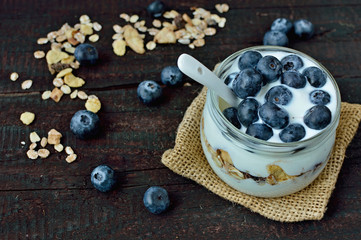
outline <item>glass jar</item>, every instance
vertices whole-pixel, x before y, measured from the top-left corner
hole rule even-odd
[[[204,153],[210,165],[216,174],[226,183],[238,191],[248,194],[261,197],[279,197],[294,193],[306,187],[319,175],[324,168],[331,154],[336,135],[336,129],[339,121],[341,105],[340,93],[336,82],[328,70],[315,60],[303,53],[292,49],[274,46],[257,46],[238,51],[227,58],[219,65],[215,73],[223,81],[230,73],[230,68],[238,56],[249,50],[254,50],[261,53],[265,51],[284,52],[297,55],[312,62],[317,67],[324,71],[334,88],[336,95],[336,109],[329,125],[312,137],[296,142],[285,143],[271,142],[255,138],[239,130],[226,119],[222,111],[229,106],[225,101],[217,96],[212,90],[208,90],[200,125],[201,140]]]

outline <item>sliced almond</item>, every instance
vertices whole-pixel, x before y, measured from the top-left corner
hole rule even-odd
[[[129,25],[125,25],[127,26],[124,26],[124,37],[127,44],[132,50],[139,54],[144,54],[145,52],[144,46],[144,42],[143,40],[136,29]]]

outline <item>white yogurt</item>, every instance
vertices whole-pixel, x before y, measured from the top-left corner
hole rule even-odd
[[[278,197],[293,193],[302,189],[311,183],[319,174],[325,166],[330,156],[335,139],[340,110],[340,100],[338,88],[333,85],[332,76],[327,76],[327,83],[321,89],[328,92],[331,97],[331,102],[326,105],[332,112],[332,121],[324,130],[317,131],[309,128],[303,123],[303,114],[314,105],[309,100],[309,93],[316,89],[308,83],[303,90],[288,88],[292,91],[293,99],[289,106],[284,106],[290,115],[290,123],[300,123],[305,127],[307,134],[305,138],[298,142],[290,143],[282,143],[278,136],[279,130],[273,129],[275,135],[268,141],[256,139],[244,133],[245,129],[244,125],[241,131],[237,129],[225,118],[221,112],[226,106],[214,93],[208,90],[206,103],[203,112],[201,124],[201,140],[204,153],[210,165],[217,175],[230,186],[244,193],[262,197]],[[290,49],[284,48],[262,46],[244,50],[235,54],[241,54],[247,50],[259,51],[263,56],[272,55],[281,60],[284,56],[297,53]],[[216,73],[226,77],[237,69],[238,57],[232,55],[228,60],[227,58]],[[267,91],[272,87],[281,84],[279,80],[263,87],[260,93],[255,97],[261,105],[265,102],[264,97]],[[322,66],[300,55],[305,65],[300,71],[310,66],[316,66],[323,70]],[[280,52],[268,51],[260,51],[264,49],[271,49],[275,48]],[[325,73],[329,75],[326,69]]]

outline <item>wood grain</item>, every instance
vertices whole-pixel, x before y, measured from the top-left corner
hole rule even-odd
[[[224,15],[227,19],[226,27],[219,30],[214,37],[206,37],[206,47],[192,50],[182,44],[159,46],[153,51],[140,56],[129,50],[124,57],[116,57],[111,49],[112,24],[123,24],[118,15],[123,12],[140,14],[150,24],[151,19],[146,14],[145,8],[150,1],[48,1],[4,0],[0,8],[0,222],[0,239],[359,239],[361,219],[361,172],[360,167],[361,129],[357,134],[347,150],[346,158],[324,219],[290,224],[271,221],[242,207],[224,200],[191,181],[175,174],[161,164],[160,159],[164,151],[173,147],[177,128],[187,107],[201,89],[200,85],[187,78],[191,86],[176,88],[163,87],[165,96],[160,105],[149,107],[144,105],[137,99],[136,92],[137,85],[146,78],[160,82],[160,72],[163,67],[176,64],[177,57],[183,52],[191,54],[211,68],[233,52],[246,47],[262,44],[263,35],[276,17],[287,17],[291,19],[307,18],[316,25],[316,35],[308,41],[291,40],[290,47],[307,53],[322,63],[331,72],[338,82],[343,101],[361,104],[361,48],[361,32],[360,28],[361,2],[356,0],[338,1],[334,0],[298,1],[281,0],[273,2],[259,0],[227,1],[232,9]],[[102,61],[94,67],[84,68],[75,71],[76,75],[86,79],[85,92],[95,94],[101,99],[103,106],[99,114],[102,131],[98,138],[86,141],[76,139],[69,130],[69,122],[74,112],[84,108],[84,101],[70,99],[67,95],[58,103],[41,100],[41,92],[52,88],[52,77],[48,70],[44,59],[36,60],[33,56],[33,51],[49,49],[49,45],[41,46],[36,44],[37,38],[46,36],[48,32],[60,28],[63,23],[75,24],[81,14],[86,14],[103,25],[99,42],[95,43]],[[49,146],[52,155],[46,159],[28,160],[25,154],[29,144],[29,132],[36,131],[43,137],[53,127],[62,132],[64,145],[71,145],[80,158],[72,164],[65,163],[66,153],[57,153]],[[142,203],[143,192],[151,185],[159,185],[168,189],[171,200],[171,209],[161,216],[155,216],[146,211]],[[90,173],[94,167],[102,163],[111,165],[118,173],[121,180],[119,185],[113,192],[103,194],[94,189],[90,182]],[[214,5],[219,1],[165,1],[169,7],[180,12],[190,12],[190,6],[198,6],[215,11]],[[33,111],[37,117],[30,126],[25,126],[18,120],[23,111]],[[26,79],[34,79],[32,89],[22,91],[19,84]],[[15,70],[21,76],[17,82],[9,81],[9,74]],[[20,141],[26,141],[26,146],[21,145]]]

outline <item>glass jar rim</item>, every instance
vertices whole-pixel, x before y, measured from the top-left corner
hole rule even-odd
[[[221,70],[233,59],[238,56],[247,51],[278,51],[288,52],[292,54],[296,54],[302,57],[306,58],[311,61],[325,73],[329,77],[334,88],[336,93],[336,111],[334,117],[329,125],[313,136],[300,141],[287,143],[271,142],[256,138],[247,134],[242,132],[238,129],[226,119],[219,107],[218,100],[219,96],[215,92],[208,88],[211,104],[213,105],[227,127],[234,130],[234,134],[239,138],[244,138],[257,144],[260,144],[272,147],[293,147],[298,145],[302,145],[310,142],[317,138],[326,132],[330,132],[330,129],[337,127],[339,121],[341,109],[341,97],[339,89],[336,81],[330,72],[320,63],[316,60],[310,56],[302,52],[290,48],[278,46],[253,46],[238,51],[232,54],[222,61],[219,66],[215,70],[215,74],[219,77]]]

